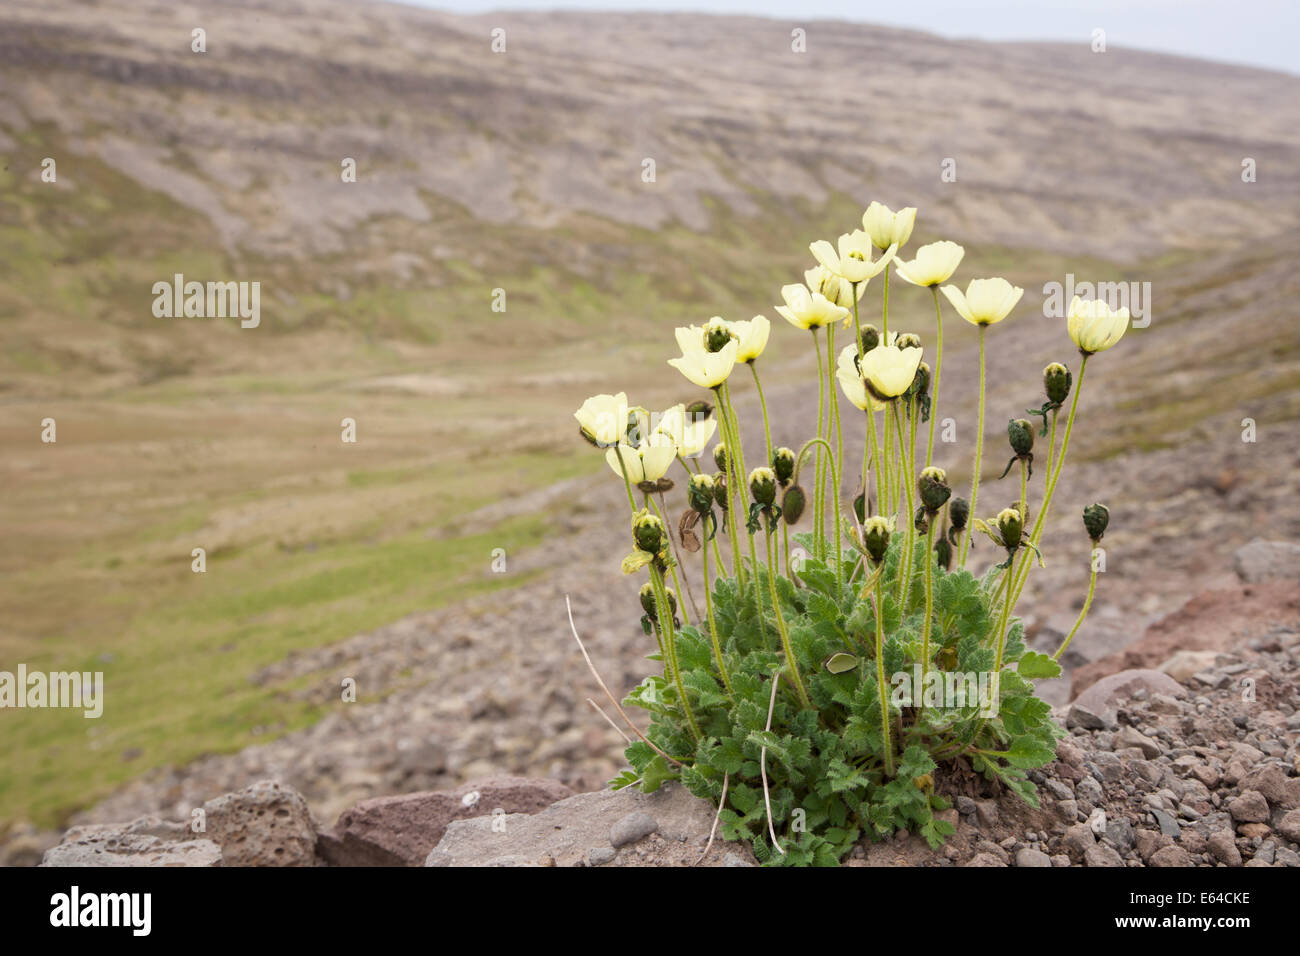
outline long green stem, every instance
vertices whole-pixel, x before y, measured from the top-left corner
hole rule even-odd
[[[925,613],[923,625],[921,687],[925,688],[925,681],[931,659],[930,642],[932,628],[933,606],[933,575],[934,555],[933,544],[937,515],[929,516],[929,525],[926,538],[926,553],[924,573],[925,601]]]
[[[1077,379],[1060,451],[1046,481],[1043,501],[1031,532],[1030,541],[1035,548],[1039,547],[1042,535],[1045,530],[1048,511],[1063,468],[1075,419],[1088,359],[1089,355],[1084,355],[1080,367],[1079,375]],[[1027,558],[1017,584],[1012,603],[1018,602],[1029,575],[1030,562]]]
[[[987,326],[981,325],[979,329],[979,396],[976,444],[972,481],[969,515],[965,532],[962,537],[958,560],[959,567],[964,568],[967,554],[969,549],[974,522],[977,516],[976,506],[982,460],[982,449],[984,433],[986,382],[986,352],[985,343]]]
[[[1096,559],[1094,554],[1091,565],[1090,581],[1088,593],[1080,613],[1075,623],[1061,645],[1052,656],[1054,660],[1059,660],[1079,630],[1089,611],[1095,595],[1098,571]]]
[[[1000,675],[1002,667],[1005,642],[1006,628],[1010,612],[1010,599],[1013,567],[1012,554],[1008,560],[1008,566],[1004,576],[1005,587],[1004,591],[1003,604],[997,629],[997,648],[995,661],[994,674]]]
[[[834,348],[834,323],[828,329],[827,373],[828,397],[837,440],[837,455],[830,463],[831,478],[834,503],[836,550],[834,563],[838,583],[842,583],[842,540],[841,535],[843,490],[840,484],[840,468],[844,460],[843,449],[843,437],[839,404],[839,393],[835,386],[834,364],[836,360]]]
[[[742,504],[748,501],[746,481],[738,418],[735,413],[730,397],[729,387],[724,383],[720,390],[721,403],[720,408],[728,420],[730,436],[727,440],[727,465],[738,467],[740,472],[737,478],[738,503]],[[758,624],[761,635],[766,643],[767,635],[763,620],[761,590],[758,574],[758,566],[756,550],[752,535],[746,527],[746,537],[751,560],[751,566],[753,574],[753,591]],[[736,528],[737,516],[732,515],[732,527]],[[731,483],[729,479],[729,491]]]
[[[716,661],[722,681],[729,697],[733,697],[733,691],[728,671],[726,667],[715,617],[711,595],[712,590],[709,569],[709,549],[705,546],[702,550],[705,586],[705,597],[707,618]]]
[[[738,585],[743,588],[744,580],[744,569],[741,557],[739,537],[736,520],[737,500],[739,482],[735,475],[735,455],[730,418],[726,413],[722,387],[720,386],[714,389],[718,402],[719,423],[723,433],[723,441],[725,452],[725,471],[727,499],[726,520],[733,553],[733,569]]]
[[[755,364],[752,360],[749,364],[754,379],[763,417],[766,442],[766,463],[768,467],[773,467],[773,450],[770,423],[767,404]]]
[[[936,345],[935,362],[931,394],[930,418],[927,443],[925,465],[928,469],[932,464],[935,424],[937,417],[943,342],[942,317],[938,297],[938,286],[931,286],[935,306],[936,318]]]
[[[871,594],[875,623],[875,649],[878,690],[882,722],[881,729],[883,745],[885,770],[887,776],[893,777],[893,755],[891,741],[888,698],[889,694],[885,676],[883,656],[884,637],[878,589],[874,589]]]
[[[869,449],[877,484],[877,510],[883,514],[884,507],[886,483],[885,470],[882,466],[882,457],[881,450],[878,446],[877,431],[873,412],[867,411],[868,425]],[[871,514],[868,508],[869,499],[864,496],[864,519]]]
[[[631,511],[635,514],[637,510],[625,461],[624,460],[621,445],[617,444],[613,446],[623,479]]]
[[[785,623],[775,582],[775,565],[773,557],[772,536],[769,530],[766,536],[769,586],[778,629],[787,663],[787,667],[801,705],[804,709],[811,709],[812,705],[804,686],[790,640],[789,633]]]
[[[666,593],[662,574],[655,565],[650,563],[651,577],[656,599],[657,616],[664,633],[664,642],[671,665],[674,680],[686,718],[694,738],[698,741],[700,733],[693,711],[688,700],[678,664],[671,606]]]
[[[673,562],[669,568],[673,581],[673,585],[681,599],[679,603],[682,613],[682,618],[688,626],[692,623],[689,615],[686,611],[686,605],[688,598],[693,607],[694,603],[693,593],[689,587],[689,578],[687,578],[687,588],[684,592],[677,574],[677,565],[681,563],[680,553],[663,512],[654,502],[653,498],[648,494],[644,496],[646,503],[664,525],[665,532],[669,540],[670,553],[673,557]]]
[[[824,490],[824,457],[819,453],[815,469],[815,478],[813,523],[814,535],[814,555],[821,559],[824,540],[823,498]],[[818,418],[817,439],[825,438],[825,391],[824,374],[817,328],[813,328],[812,333],[818,372]]]
[[[904,545],[899,558],[899,574],[898,603],[902,614],[906,615],[910,584],[910,573],[915,530],[913,519],[914,506],[913,501],[913,483],[908,473],[909,465],[903,425],[899,408],[900,400],[894,399],[892,410],[898,432],[900,458],[901,462],[900,479],[904,487],[906,502]]]

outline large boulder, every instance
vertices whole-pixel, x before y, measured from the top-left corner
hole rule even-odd
[[[46,851],[40,865],[44,867],[105,867],[128,866],[159,867],[213,867],[222,865],[221,849],[212,841],[192,832],[182,824],[165,822],[154,816],[145,816],[126,824],[99,824],[73,827],[64,836],[60,843]]]
[[[451,822],[438,845],[427,855],[426,866],[474,866],[693,865],[701,856],[713,825],[716,809],[677,784],[669,782],[650,795],[635,788],[579,794],[559,802],[536,814],[496,814]],[[747,846],[725,843],[719,838],[704,861],[704,865],[742,865],[753,862]]]
[[[332,830],[321,834],[317,848],[321,858],[336,866],[423,866],[429,853],[442,838],[451,821],[473,818],[501,811],[508,814],[533,814],[574,794],[569,788],[556,781],[515,777],[502,777],[479,781],[451,791],[424,792],[366,800],[343,812]]]
[[[1233,557],[1234,569],[1241,580],[1247,583],[1257,583],[1278,578],[1296,580],[1300,579],[1300,544],[1284,541],[1271,541],[1257,538],[1237,550]]]
[[[316,853],[317,830],[305,800],[296,790],[270,780],[257,782],[238,792],[225,794],[203,804],[205,827],[203,835],[219,845],[225,866],[285,867],[317,865]]]

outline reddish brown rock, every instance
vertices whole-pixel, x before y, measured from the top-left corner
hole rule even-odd
[[[341,866],[423,866],[427,855],[439,842],[451,821],[492,814],[498,808],[506,813],[534,814],[573,794],[569,788],[553,780],[514,777],[501,777],[476,782],[451,791],[425,792],[366,800],[343,812],[332,830],[320,836],[318,854],[330,864]]]
[[[1158,668],[1180,651],[1229,651],[1251,635],[1264,632],[1274,622],[1295,621],[1300,614],[1300,581],[1284,578],[1203,592],[1193,597],[1178,610],[1151,625],[1140,639],[1122,650],[1076,668],[1072,674],[1071,697],[1076,697],[1102,678],[1125,670]]]

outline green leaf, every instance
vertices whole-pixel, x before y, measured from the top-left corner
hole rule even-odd
[[[1059,677],[1062,672],[1060,664],[1050,656],[1036,652],[1028,651],[1021,657],[1017,666],[1018,673],[1025,678],[1038,679]]]
[[[858,665],[859,661],[857,657],[848,653],[840,652],[832,655],[825,661],[823,665],[827,671],[833,674],[841,674],[855,669]]]

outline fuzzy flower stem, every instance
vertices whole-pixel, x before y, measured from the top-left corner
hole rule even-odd
[[[871,596],[874,614],[877,681],[882,723],[881,730],[883,743],[885,774],[889,777],[893,777],[893,754],[890,733],[888,694],[888,686],[886,682],[883,657],[884,638],[881,614],[881,606],[878,590],[873,590]]]
[[[967,524],[965,533],[962,537],[958,559],[959,567],[964,568],[973,530],[974,519],[978,513],[976,509],[982,459],[982,449],[984,433],[986,381],[986,338],[987,326],[981,325],[979,329],[979,399],[976,444],[969,509],[970,519]]]
[[[931,660],[930,640],[932,628],[933,608],[933,568],[935,561],[933,546],[934,536],[937,519],[937,515],[931,518],[926,538],[926,554],[924,574],[925,598],[925,611],[922,641],[923,648],[922,653],[921,686],[924,689],[926,676]]]
[[[997,647],[994,671],[994,675],[1000,675],[1002,669],[1007,625],[1010,613],[1011,599],[1012,568],[1014,563],[1011,559],[1015,555],[1009,556],[1007,569],[1004,575],[1005,586],[1004,591],[1003,604],[997,629]]]
[[[1080,368],[1078,378],[1074,385],[1074,393],[1059,454],[1049,471],[1045,484],[1044,498],[1030,536],[1030,542],[1036,549],[1045,530],[1047,515],[1066,457],[1088,360],[1088,356],[1084,355]],[[1028,578],[1030,563],[1027,555],[1012,598],[1013,605],[1018,601]]]
[[[671,606],[667,597],[662,574],[652,562],[650,569],[651,577],[656,599],[657,616],[664,632],[664,643],[683,710],[694,739],[700,739],[700,732],[692,709],[688,700],[678,664]]]
[[[1089,588],[1086,599],[1078,617],[1071,630],[1061,645],[1052,656],[1053,660],[1059,660],[1079,630],[1089,611],[1095,595],[1098,571],[1095,557],[1091,568]]]
[[[620,446],[616,444],[614,447],[616,457],[619,463],[620,469],[624,481],[630,509],[634,515],[637,510],[631,485],[626,466]]]
[[[926,452],[925,467],[930,467],[932,463],[935,427],[937,416],[943,343],[942,316],[938,296],[938,286],[931,286],[935,306],[936,318],[936,346],[934,371],[931,394],[931,409]]]
[[[801,678],[780,604],[775,582],[776,578],[772,537],[770,530],[766,536],[767,547],[769,588],[773,607],[789,673],[801,706],[805,709],[811,709],[812,705]]]
[[[766,466],[772,467],[773,452],[770,423],[767,406],[755,362],[751,361],[749,365],[753,376],[763,416],[766,444]]]
[[[716,661],[722,681],[729,697],[735,697],[724,659],[712,602],[709,569],[709,551],[707,546],[701,549],[702,553],[706,586],[705,593],[706,608],[710,634]]]
[[[645,501],[664,525],[666,534],[669,540],[670,550],[674,560],[669,569],[671,574],[674,587],[683,598],[681,605],[683,619],[687,625],[691,624],[690,616],[686,613],[685,604],[688,599],[697,619],[699,615],[691,587],[689,577],[685,572],[684,564],[682,577],[686,580],[685,594],[677,573],[677,567],[681,562],[679,549],[664,515],[666,504],[661,493],[660,500],[664,505],[663,510],[655,504],[653,498],[649,495],[645,495]]]
[[[825,449],[825,455],[828,460],[828,468],[831,472],[833,480],[838,487],[839,475],[837,466],[831,455],[831,449],[828,441],[823,438],[813,438],[806,441],[796,458],[796,464],[795,479],[797,484],[797,478],[799,466],[810,448],[814,445],[819,445]],[[841,506],[837,500],[835,524],[836,537],[835,542],[837,555],[842,555]],[[841,562],[837,556],[836,565],[837,580],[842,584],[842,573]]]
[[[824,489],[824,460],[819,453],[815,471],[814,506],[813,516],[814,548],[815,555],[820,558],[824,539],[823,501]],[[818,419],[817,438],[823,438],[825,430],[825,386],[819,341],[816,327],[812,330],[818,373]]]
[[[728,505],[726,512],[728,535],[731,540],[733,555],[733,569],[738,584],[743,588],[745,574],[740,551],[740,545],[736,519],[737,499],[739,481],[735,475],[735,462],[729,416],[725,413],[725,402],[722,387],[718,386],[714,389],[718,402],[719,422],[723,432],[723,441],[726,452],[726,486]]]
[[[726,440],[728,470],[738,469],[735,482],[738,497],[736,502],[743,505],[747,501],[746,486],[741,483],[745,481],[744,463],[739,428],[739,423],[730,399],[729,387],[724,382],[719,393],[723,403],[719,408],[729,421],[729,436]],[[755,606],[760,633],[766,643],[767,635],[763,620],[762,607],[761,587],[758,576],[758,564],[755,544],[752,536],[746,528],[746,537],[751,559],[751,567],[753,574],[753,589]],[[738,528],[736,515],[732,514],[732,528]],[[729,477],[728,488],[729,494],[733,483]]]
[[[904,544],[899,559],[899,578],[898,603],[902,613],[906,615],[906,605],[910,590],[911,561],[915,531],[912,518],[914,510],[912,482],[908,473],[909,467],[903,425],[899,408],[899,400],[893,401],[893,414],[898,431],[899,447],[901,463],[901,480],[906,493],[906,503]]]

